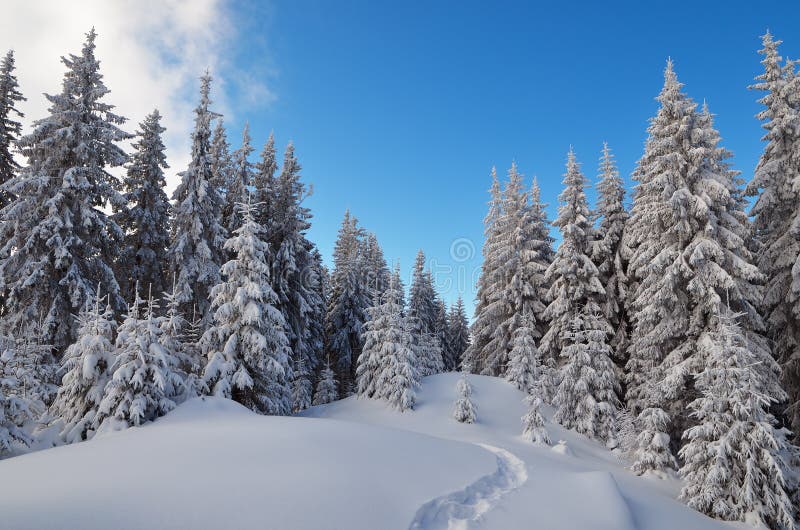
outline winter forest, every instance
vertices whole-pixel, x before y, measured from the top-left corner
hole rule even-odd
[[[475,314],[469,316],[461,298],[448,308],[421,249],[405,286],[398,264],[384,254],[376,235],[360,225],[355,212],[345,211],[329,268],[308,233],[313,215],[304,202],[311,192],[292,142],[280,152],[273,136],[252,139],[247,125],[234,139],[214,105],[215,81],[207,71],[199,79],[189,161],[173,194],[167,194],[164,171],[168,168],[161,109],[155,109],[137,126],[128,122],[105,83],[92,29],[80,50],[64,57],[60,94],[47,94],[48,112],[24,135],[18,103],[29,97],[10,50],[0,64],[0,455],[0,482],[13,480],[1,465],[58,446],[84,443],[90,453],[95,437],[150,424],[194,399],[228,398],[262,416],[293,416],[346,399],[369,401],[398,413],[399,422],[416,413],[424,378],[454,371],[449,420],[460,429],[481,423],[489,410],[476,405],[473,384],[486,376],[503,379],[523,394],[526,413],[516,420],[517,434],[530,446],[549,449],[560,445],[554,425],[582,436],[624,463],[630,474],[656,481],[678,480],[677,499],[708,517],[780,530],[800,526],[800,121],[800,68],[779,54],[780,41],[766,32],[760,53],[763,70],[750,87],[762,106],[763,152],[753,176],[734,169],[710,108],[689,96],[669,59],[630,194],[625,187],[610,144],[598,146],[599,164],[582,162],[572,148],[566,149],[561,195],[543,198],[536,179],[526,179],[514,162],[505,173],[491,168]],[[558,202],[558,217],[548,220],[545,202]],[[596,185],[598,200],[590,205],[586,191]]]

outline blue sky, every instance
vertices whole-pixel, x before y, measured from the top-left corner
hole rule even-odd
[[[529,181],[536,174],[554,219],[567,149],[572,143],[588,177],[594,181],[601,143],[608,140],[627,179],[641,153],[649,117],[654,114],[666,58],[673,57],[679,78],[692,98],[708,101],[727,147],[735,153],[734,165],[749,179],[761,149],[757,94],[746,89],[760,70],[760,36],[767,28],[784,41],[783,55],[800,57],[800,2],[712,2],[630,3],[554,2],[536,6],[531,2],[390,2],[308,1],[232,2],[235,45],[229,59],[268,86],[275,99],[260,101],[241,84],[226,86],[233,117],[227,121],[234,144],[246,117],[258,148],[272,129],[280,146],[292,139],[314,194],[307,202],[316,217],[310,234],[328,261],[345,207],[350,209],[364,227],[376,233],[389,260],[399,259],[406,278],[418,248],[423,248],[437,268],[444,297],[450,303],[461,291],[471,311],[491,166],[504,175],[513,159]],[[463,263],[451,258],[451,244],[460,237],[474,242],[475,256]]]
[[[46,114],[47,101],[38,94],[57,92],[63,70],[58,56],[79,50],[85,34],[93,24],[99,33],[97,51],[110,92],[109,100],[128,119],[130,131],[157,105],[167,126],[168,187],[173,189],[188,161],[193,108],[197,100],[198,76],[209,66],[216,76],[213,96],[227,123],[234,148],[246,119],[258,149],[273,129],[280,146],[293,139],[307,181],[315,187],[307,203],[315,215],[310,235],[328,262],[344,211],[348,207],[364,227],[376,233],[389,261],[399,258],[406,280],[419,247],[430,257],[443,297],[450,303],[461,293],[472,313],[491,166],[496,165],[502,176],[515,159],[528,182],[537,175],[554,219],[567,149],[573,145],[588,177],[594,181],[601,143],[608,140],[627,179],[641,154],[648,120],[654,113],[666,58],[671,56],[688,93],[699,102],[708,101],[726,146],[735,153],[734,165],[749,179],[761,150],[757,95],[746,88],[760,71],[760,37],[767,28],[784,41],[782,53],[800,58],[800,2],[568,2],[405,1],[329,0],[78,0],[60,3],[33,0],[8,4],[8,19],[16,21],[0,34],[0,50],[15,48],[28,130],[32,121]],[[451,255],[454,245],[472,257],[461,262]]]

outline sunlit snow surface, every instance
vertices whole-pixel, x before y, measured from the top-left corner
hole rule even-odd
[[[91,441],[0,461],[0,528],[87,528],[225,528],[386,530],[411,528],[559,529],[704,529],[736,527],[707,519],[673,500],[680,486],[675,482],[635,477],[605,448],[547,422],[551,439],[566,441],[566,451],[535,447],[520,438],[523,395],[501,379],[471,376],[478,421],[470,426],[450,419],[458,374],[444,374],[424,379],[414,412],[399,413],[388,409],[381,402],[353,398],[310,409],[298,418],[262,417],[232,402],[213,398],[191,400],[152,425],[98,437]]]

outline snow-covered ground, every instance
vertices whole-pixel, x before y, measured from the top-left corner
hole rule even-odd
[[[412,528],[559,529],[709,529],[733,527],[707,518],[674,501],[679,483],[635,477],[605,448],[547,422],[551,438],[566,441],[554,448],[537,448],[520,438],[520,418],[525,412],[522,393],[497,378],[471,376],[479,421],[473,425],[459,424],[450,418],[458,374],[442,374],[424,379],[415,412],[398,413],[376,401],[352,398],[310,409],[299,418],[261,417],[232,402],[213,398],[192,400],[152,425],[98,437],[92,441],[16,457],[0,462],[0,528],[230,528],[387,530]]]

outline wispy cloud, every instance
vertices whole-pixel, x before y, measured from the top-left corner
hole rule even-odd
[[[131,120],[125,128],[133,133],[139,121],[154,108],[159,108],[164,116],[169,163],[168,188],[177,185],[177,175],[188,163],[190,144],[189,136],[193,121],[192,113],[197,97],[198,78],[207,67],[218,77],[213,94],[216,108],[230,117],[239,106],[226,97],[226,85],[244,106],[261,105],[275,100],[275,94],[261,79],[257,79],[228,59],[236,38],[234,14],[230,4],[222,0],[72,0],[64,3],[45,0],[13,0],[4,7],[4,30],[0,34],[0,51],[11,48],[15,50],[21,89],[29,100],[22,105],[27,125],[46,114],[47,102],[41,94],[58,92],[64,68],[59,58],[69,53],[78,53],[86,32],[94,25],[98,33],[97,53],[106,82],[111,91],[108,101],[117,106],[117,111]]]

